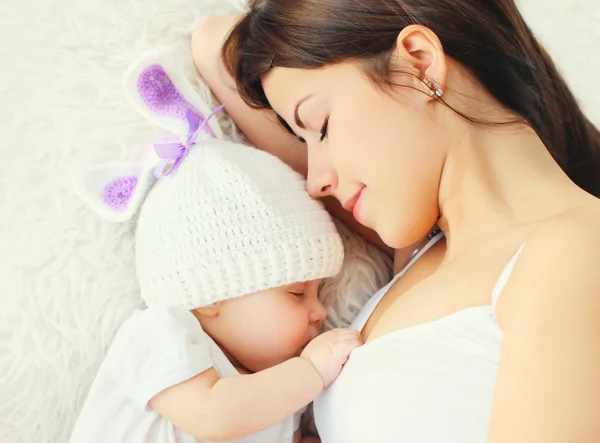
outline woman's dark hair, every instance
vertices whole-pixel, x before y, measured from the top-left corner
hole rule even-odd
[[[234,77],[241,97],[253,108],[270,108],[260,79],[273,66],[307,69],[352,60],[362,63],[369,78],[383,85],[390,76],[390,55],[401,30],[411,24],[423,25],[437,34],[446,54],[468,69],[476,78],[500,103],[520,116],[534,129],[558,164],[577,185],[594,195],[600,196],[600,132],[583,114],[574,97],[548,55],[532,34],[512,0],[264,0],[250,2],[250,11],[238,23],[226,40],[222,54],[226,67]]]

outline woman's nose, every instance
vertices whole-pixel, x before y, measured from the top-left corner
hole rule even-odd
[[[313,155],[309,151],[307,182],[307,190],[310,195],[315,198],[322,198],[333,194],[337,186],[337,175],[335,171],[326,160],[324,155]]]

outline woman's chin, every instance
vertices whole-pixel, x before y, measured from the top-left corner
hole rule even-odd
[[[395,250],[406,248],[408,246],[403,243],[401,238],[397,236],[385,236],[381,234],[380,235],[385,244],[391,248]]]
[[[387,222],[385,225],[383,223],[373,229],[378,233],[384,243],[394,250],[399,250],[411,247],[413,247],[416,242],[422,240],[423,236],[416,236],[406,235],[406,226],[401,226],[401,225]]]
[[[379,236],[384,243],[389,247],[393,249],[397,249],[402,248],[402,237],[398,235],[398,231],[391,226],[384,222],[371,227]]]

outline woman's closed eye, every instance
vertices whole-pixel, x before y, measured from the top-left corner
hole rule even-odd
[[[283,118],[278,114],[277,115],[278,120],[287,132],[294,136],[302,143],[306,143],[306,140],[302,137],[296,134]],[[328,125],[329,121],[329,117],[327,117],[324,122],[321,128],[319,135],[319,142],[322,142],[327,136]]]
[[[283,118],[278,114],[277,113],[277,118],[282,127],[290,134],[297,138],[301,143],[306,143],[305,139],[297,135]]]
[[[329,117],[327,117],[324,122],[321,128],[319,140],[319,142],[322,142],[327,136],[328,125],[329,121]]]

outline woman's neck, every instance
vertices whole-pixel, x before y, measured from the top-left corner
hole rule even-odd
[[[574,185],[556,163],[533,130],[523,125],[510,125],[487,127],[466,124],[464,135],[456,147],[449,152],[444,165],[439,196],[441,218],[438,223],[447,235],[448,247],[447,260],[466,248],[487,236],[497,234],[515,227],[533,225],[582,203],[589,195]]]

